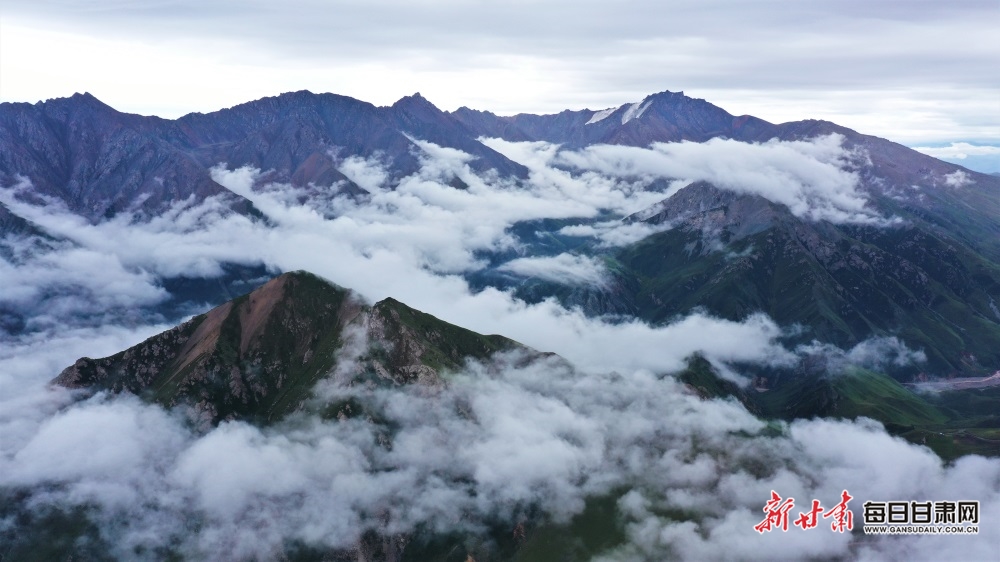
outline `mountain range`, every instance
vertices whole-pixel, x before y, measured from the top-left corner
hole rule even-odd
[[[654,94],[637,103],[599,111],[566,111],[553,115],[519,115],[505,117],[466,108],[444,113],[418,93],[383,108],[350,97],[301,91],[262,99],[207,114],[193,113],[174,120],[120,113],[86,93],[39,103],[0,103],[0,179],[9,187],[19,175],[30,179],[35,192],[61,199],[70,209],[92,220],[137,208],[160,210],[172,200],[215,195],[224,190],[205,171],[222,161],[232,168],[252,166],[271,173],[270,180],[328,188],[337,181],[356,188],[337,168],[338,161],[354,156],[383,158],[398,180],[419,168],[413,138],[460,150],[474,157],[469,164],[476,173],[494,169],[501,177],[525,178],[528,169],[477,141],[482,136],[516,141],[548,141],[572,148],[600,144],[647,146],[654,142],[705,141],[721,137],[747,142],[806,139],[834,133],[844,135],[846,148],[863,147],[870,162],[862,172],[864,188],[898,196],[899,203],[915,205],[916,194],[905,195],[915,185],[946,182],[945,177],[960,170],[974,178],[974,189],[958,190],[939,200],[918,205],[938,221],[949,204],[962,203],[972,214],[962,219],[995,228],[997,179],[946,163],[886,140],[862,134],[826,121],[807,120],[776,125],[751,116],[735,116],[705,101],[670,92]],[[995,240],[979,240],[993,249],[994,257],[1000,246]]]
[[[480,180],[502,193],[532,193],[539,183],[567,181],[616,189],[646,203],[639,208],[599,203],[590,211],[529,214],[504,227],[502,243],[472,246],[470,265],[441,270],[427,258],[415,259],[412,283],[429,271],[437,283],[459,284],[472,295],[509,295],[508,308],[558,306],[559,314],[616,328],[663,327],[695,314],[736,324],[764,316],[776,326],[773,338],[788,357],[740,362],[690,354],[679,372],[655,372],[654,377],[674,376],[691,393],[745,409],[779,435],[783,419],[874,418],[889,431],[950,460],[970,454],[1000,456],[1000,388],[956,388],[931,395],[913,392],[913,384],[1000,373],[1000,177],[981,174],[829,122],[812,120],[775,124],[750,116],[734,116],[706,101],[666,91],[614,108],[505,116],[467,108],[444,112],[417,93],[384,108],[344,96],[299,91],[173,120],[120,113],[87,93],[37,103],[0,103],[0,272],[42,287],[37,293],[0,298],[0,336],[10,341],[43,341],[52,326],[177,325],[105,358],[83,357],[52,375],[53,387],[68,388],[81,404],[129,394],[177,415],[195,436],[247,426],[266,431],[304,431],[295,420],[360,421],[379,427],[377,455],[391,455],[399,425],[379,417],[406,409],[392,398],[439,395],[460,372],[488,388],[493,374],[510,366],[573,373],[574,365],[545,349],[535,350],[504,335],[483,335],[404,304],[392,296],[365,301],[365,287],[344,288],[306,271],[277,272],[273,258],[239,259],[201,222],[182,223],[171,245],[190,235],[212,267],[161,274],[147,264],[120,266],[157,292],[138,306],[99,303],[81,312],[65,303],[94,293],[85,278],[58,284],[59,273],[77,266],[97,231],[140,235],[176,220],[178,209],[210,204],[222,215],[279,236],[258,195],[278,190],[316,217],[361,221],[378,204],[388,222],[409,220],[402,198],[384,202],[386,194],[434,185],[440,206],[482,195]],[[590,498],[568,519],[550,519],[533,506],[455,533],[423,522],[419,530],[393,531],[384,513],[385,533],[367,531],[350,550],[282,542],[280,557],[291,559],[549,559],[590,557],[625,541],[626,529],[618,515],[631,496],[615,488]],[[27,515],[25,490],[0,490],[0,536],[16,558],[81,556],[99,559],[107,543],[89,507]],[[789,169],[760,179],[753,190],[725,177],[730,161],[710,160],[713,177],[644,168],[635,163],[695,146],[717,151],[772,149]],[[377,241],[358,251],[368,259],[393,253],[378,224],[365,226]],[[224,186],[223,172],[253,169],[247,189]],[[791,193],[784,176],[801,172],[806,195]],[[473,476],[445,471],[452,489],[464,489]],[[456,401],[456,420],[476,420],[463,396]],[[593,233],[609,228],[632,234],[611,242]],[[564,404],[556,400],[540,408],[558,420]],[[374,180],[352,171],[359,163],[383,174]],[[166,558],[182,556],[168,548],[140,556]],[[436,241],[404,230],[414,246]],[[113,277],[108,293],[134,289]],[[390,397],[355,401],[352,391]],[[474,235],[441,230],[442,239]],[[42,314],[28,305],[53,302]],[[700,156],[678,152],[681,164]],[[332,264],[347,270],[361,261]],[[420,419],[445,415],[418,411]]]
[[[847,223],[796,216],[785,204],[696,181],[653,207],[623,219],[669,230],[611,251],[558,232],[565,223],[513,225],[512,232],[521,246],[518,257],[568,252],[607,260],[615,281],[604,287],[579,288],[487,270],[468,274],[474,284],[512,289],[530,302],[553,296],[593,314],[625,314],[656,323],[698,307],[735,320],[762,310],[781,323],[805,326],[807,338],[851,346],[871,336],[896,335],[928,355],[929,375],[987,374],[1000,367],[1000,222],[1000,180],[931,158],[892,142],[819,120],[775,124],[749,116],[734,116],[705,101],[666,91],[616,108],[506,117],[464,108],[444,113],[417,93],[384,108],[347,97],[301,91],[263,99],[207,114],[192,114],[173,120],[119,113],[87,93],[33,104],[0,104],[0,185],[31,184],[15,193],[20,200],[58,204],[93,223],[124,213],[153,217],[181,201],[195,202],[217,196],[235,213],[257,216],[251,202],[214,181],[209,169],[222,162],[230,169],[248,166],[264,171],[256,185],[279,181],[306,188],[315,198],[341,194],[363,199],[368,192],[340,172],[340,163],[351,157],[376,158],[390,174],[390,185],[420,169],[421,140],[464,152],[473,171],[524,182],[529,170],[481,142],[483,138],[555,143],[566,149],[605,145],[633,146],[726,139],[755,143],[809,139],[838,134],[870,213],[895,220],[893,225]],[[21,235],[44,231],[4,206],[0,208],[2,235]],[[230,295],[216,291],[204,297],[217,303]],[[241,273],[240,280],[260,277],[260,269]],[[494,255],[490,262],[501,266],[504,255]],[[663,188],[655,180],[648,189]]]

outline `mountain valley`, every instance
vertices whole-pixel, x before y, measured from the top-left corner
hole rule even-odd
[[[769,490],[830,501],[845,488],[860,499],[975,499],[982,502],[984,532],[1000,511],[1000,386],[990,384],[1000,372],[1000,180],[822,120],[775,124],[672,91],[613,108],[504,116],[467,108],[443,112],[418,93],[382,107],[345,96],[298,91],[172,120],[121,113],[87,93],[32,104],[0,103],[0,334],[6,435],[0,450],[0,560],[78,559],[391,560],[705,559],[726,557],[723,536],[757,542],[759,556],[823,559],[877,558],[896,552],[899,538],[833,533],[808,545],[753,531]],[[972,556],[992,551],[992,535],[968,539]]]

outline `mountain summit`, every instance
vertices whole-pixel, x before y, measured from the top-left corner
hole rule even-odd
[[[358,377],[382,384],[440,384],[445,371],[460,369],[467,358],[486,359],[498,351],[527,348],[502,336],[484,336],[445,322],[388,298],[372,306],[365,305],[357,294],[302,271],[282,274],[255,290],[119,353],[102,359],[81,358],[52,382],[70,388],[85,388],[134,393],[167,406],[186,405],[194,408],[200,419],[213,424],[225,419],[243,419],[271,423],[302,406],[319,380],[331,373],[349,359],[358,362],[358,366],[342,374],[350,379]],[[340,350],[346,346],[357,348],[351,358]]]
[[[552,115],[521,114],[505,117],[462,107],[453,113],[456,119],[483,135],[515,140],[543,140],[574,148],[595,144],[616,144],[632,146],[648,146],[651,142],[704,141],[718,137],[767,140],[775,130],[775,126],[763,120],[748,116],[736,117],[707,101],[686,96],[681,92],[666,91],[650,95],[639,101],[601,110],[568,110]]]

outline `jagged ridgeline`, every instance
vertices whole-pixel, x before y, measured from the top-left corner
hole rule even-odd
[[[179,405],[192,405],[206,423],[238,418],[261,423],[273,422],[298,409],[311,395],[315,383],[335,370],[345,355],[345,343],[360,347],[350,359],[358,363],[347,376],[367,378],[384,384],[439,383],[444,372],[460,369],[468,358],[485,360],[498,351],[528,348],[500,335],[485,336],[435,318],[390,298],[368,307],[355,293],[304,271],[282,274],[256,290],[224,304],[113,356],[100,359],[81,358],[52,382],[67,387],[133,393],[168,407]]]
[[[206,203],[262,223],[262,214],[249,199],[216,182],[215,167],[259,169],[258,185],[291,184],[304,204],[323,211],[332,197],[349,197],[363,207],[372,193],[351,179],[344,164],[351,159],[376,162],[385,174],[381,187],[392,190],[422,169],[427,143],[466,153],[469,172],[528,189],[535,183],[526,165],[507,157],[483,139],[557,144],[561,153],[577,155],[559,166],[576,175],[594,172],[586,154],[604,154],[621,163],[622,147],[714,143],[713,157],[754,146],[808,144],[835,134],[837,163],[829,169],[851,177],[843,187],[865,205],[862,214],[874,223],[791,211],[786,198],[744,190],[767,166],[742,171],[737,180],[668,166],[647,177],[622,177],[666,198],[624,220],[657,233],[616,247],[570,231],[624,218],[612,212],[592,217],[543,217],[515,221],[508,230],[521,248],[482,253],[490,266],[464,275],[475,288],[496,287],[531,303],[553,298],[594,316],[619,315],[657,324],[699,309],[736,322],[762,311],[781,325],[803,327],[799,344],[816,340],[847,348],[873,337],[894,337],[927,357],[890,373],[902,382],[918,377],[987,376],[1000,367],[1000,178],[944,162],[895,143],[825,121],[807,120],[775,124],[749,115],[734,115],[704,100],[669,91],[652,94],[637,102],[600,110],[568,110],[555,114],[502,116],[466,108],[446,113],[417,93],[384,108],[345,96],[300,91],[264,98],[206,114],[194,113],[172,120],[121,113],[88,93],[36,103],[0,103],[0,186],[19,186],[11,200],[41,206],[53,200],[95,226],[115,217],[141,222],[168,213],[182,202]],[[224,262],[219,280],[172,276],[159,279],[170,296],[150,313],[175,320],[205,301],[216,304],[255,285],[265,274],[263,267]],[[512,259],[559,256],[585,257],[608,272],[605,284],[571,282],[509,270]],[[15,206],[0,206],[0,236],[31,237],[37,246],[23,256],[45,255],[54,236]],[[32,329],[31,313],[0,303],[0,329],[16,335]],[[820,186],[815,177],[806,179],[817,205],[840,189]],[[667,198],[672,180],[697,180]],[[460,190],[468,185],[454,174],[439,181]],[[13,251],[0,243],[0,258],[13,259]],[[791,172],[783,159],[776,167]]]
[[[899,378],[904,380],[920,369],[936,374],[988,375],[1000,364],[1000,323],[993,297],[1000,286],[1000,267],[979,242],[992,243],[992,234],[966,226],[967,239],[928,224],[920,215],[896,206],[890,208],[897,216],[906,217],[906,224],[887,226],[842,225],[801,220],[784,207],[761,197],[724,191],[706,182],[695,182],[652,209],[647,216],[626,219],[657,225],[673,222],[677,226],[624,248],[614,254],[622,286],[630,289],[637,316],[655,324],[700,306],[727,319],[741,319],[755,311],[764,311],[782,326],[804,326],[803,340],[817,339],[847,348],[870,337],[895,335],[925,354],[928,362],[911,365]]]

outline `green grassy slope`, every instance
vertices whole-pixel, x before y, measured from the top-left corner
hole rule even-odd
[[[385,324],[385,334],[389,341],[396,342],[390,358],[391,366],[405,366],[407,361],[418,360],[423,364],[436,370],[457,370],[462,367],[466,358],[486,359],[496,353],[523,346],[515,341],[499,335],[483,335],[441,320],[432,315],[414,309],[392,298],[387,298],[374,305],[371,317],[380,319]],[[406,355],[414,346],[420,349],[419,357],[411,358]]]
[[[700,233],[677,229],[655,235],[622,250],[616,257],[629,279],[639,286],[634,299],[641,317],[656,324],[700,306],[717,315],[737,321],[762,310],[780,324],[805,326],[801,341],[816,339],[847,348],[871,336],[898,335],[910,348],[923,350],[929,359],[924,368],[936,374],[982,374],[1000,363],[1000,318],[992,317],[991,294],[1000,292],[1000,268],[977,255],[919,230],[837,229],[834,242],[818,245],[793,228],[779,225],[756,234],[725,244],[722,249],[710,249]]]
[[[753,413],[766,419],[852,418],[867,417],[881,422],[890,433],[901,436],[914,443],[926,445],[947,461],[969,453],[1000,457],[1000,387],[931,393],[917,393],[887,375],[866,369],[854,368],[840,374],[810,374],[785,372],[769,378],[774,384],[763,392],[751,387],[742,388],[717,376],[705,359],[694,357],[677,377],[703,396],[714,398],[735,397]]]

